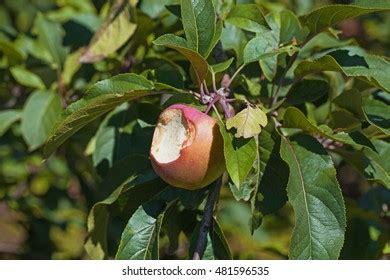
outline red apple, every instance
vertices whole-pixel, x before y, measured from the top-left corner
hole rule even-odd
[[[156,173],[165,181],[173,186],[190,190],[194,190],[202,188],[208,185],[221,176],[225,169],[225,163],[223,149],[223,140],[219,130],[218,124],[215,119],[200,111],[187,105],[179,104],[175,104],[165,109],[160,115],[154,133],[150,154],[152,165]]]

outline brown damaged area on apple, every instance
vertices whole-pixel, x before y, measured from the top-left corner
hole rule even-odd
[[[152,165],[155,171],[161,178],[172,186],[192,190],[200,189],[208,185],[217,179],[225,171],[225,164],[223,152],[223,140],[219,130],[218,124],[215,119],[196,109],[187,105],[179,104],[175,104],[164,110],[160,115],[154,133],[150,154]]]

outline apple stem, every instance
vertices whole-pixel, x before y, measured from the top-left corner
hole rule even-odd
[[[207,236],[213,226],[213,217],[215,205],[218,198],[221,187],[223,183],[223,176],[221,176],[210,189],[205,208],[203,217],[200,225],[198,238],[192,259],[195,260],[201,260],[204,254],[207,244]]]

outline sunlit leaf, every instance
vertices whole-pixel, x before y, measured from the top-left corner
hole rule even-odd
[[[257,106],[253,107],[249,106],[241,111],[233,117],[227,120],[226,125],[227,129],[236,128],[237,131],[235,135],[237,137],[249,138],[259,134],[261,131],[261,127],[267,126],[267,117],[265,113]]]
[[[214,35],[216,31],[216,16],[213,1],[203,0],[196,1],[188,0],[181,0],[181,11],[183,26],[185,33],[188,47],[198,53],[205,57],[210,53],[210,48],[213,47],[210,42],[213,42]]]
[[[317,126],[311,123],[300,110],[294,107],[288,107],[284,115],[284,119],[283,126],[289,128],[299,128],[307,132],[314,134],[318,134],[330,139],[346,144],[355,146],[359,148],[366,147],[374,149],[372,144],[362,133],[358,132],[349,132],[351,133],[343,132],[333,132],[328,126],[324,125]]]
[[[95,34],[89,45],[86,50],[80,58],[80,61],[84,63],[92,63],[100,60],[104,58],[113,53],[126,43],[129,39],[134,33],[138,25],[130,21],[130,13],[128,5],[119,5],[111,12],[106,20],[101,27]]]
[[[121,241],[116,255],[116,259],[129,260],[142,260],[159,259],[159,236],[164,215],[166,208],[164,202],[158,200],[156,201],[151,201],[139,207],[138,209],[129,220],[122,234]]]
[[[291,259],[338,259],[343,244],[346,225],[345,208],[343,198],[336,177],[336,171],[333,165],[333,161],[320,144],[314,138],[304,135],[299,135],[289,140],[282,138],[280,154],[284,161],[289,165],[290,173],[287,190],[288,198],[295,212],[295,226],[291,242],[289,255]]]
[[[4,110],[0,112],[0,137],[10,128],[12,124],[19,120],[21,117],[21,111],[19,110],[15,110],[9,109],[11,110]]]
[[[364,98],[363,101],[363,109],[368,122],[377,127],[381,130],[388,135],[390,135],[390,105],[386,104],[385,103],[378,100],[366,98]]]
[[[390,63],[383,58],[373,55],[368,55],[364,53],[359,49],[349,47],[328,52],[325,56],[312,61],[305,60],[299,63],[294,72],[296,78],[300,78],[306,75],[326,71],[333,71],[340,72],[349,77],[355,77],[363,80],[373,85],[381,88],[387,91],[390,91],[390,82],[388,78],[388,73],[390,73]]]
[[[314,10],[307,14],[300,17],[301,22],[306,25],[310,29],[311,33],[315,34],[320,32],[327,28],[337,24],[343,20],[353,18],[362,15],[383,10],[389,9],[389,7],[379,8],[381,7],[362,7],[351,5],[328,5]]]
[[[234,137],[234,135],[226,130],[223,124],[219,125],[222,136],[223,136],[224,140],[224,151],[226,166],[228,172],[233,182],[238,189],[240,189],[242,185],[250,171],[256,158],[256,152],[257,146],[256,142],[254,138],[247,139],[239,138]]]
[[[63,142],[83,127],[103,114],[113,109],[117,106],[129,100],[149,95],[154,87],[152,83],[141,76],[134,74],[121,74],[108,79],[98,82],[87,90],[86,95],[80,100],[70,105],[64,112],[61,118],[52,131],[46,142],[44,153],[47,156],[54,152]]]
[[[39,76],[32,72],[22,67],[18,66],[13,66],[15,67],[10,68],[11,73],[17,82],[22,85],[28,87],[44,90],[46,87],[42,80]]]
[[[62,107],[60,97],[56,93],[49,91],[37,91],[30,95],[24,106],[21,121],[22,134],[29,146],[29,150],[34,150],[43,144],[55,124],[60,118]]]
[[[40,42],[49,52],[55,63],[57,68],[61,69],[68,51],[62,44],[62,40],[64,35],[64,31],[59,23],[53,22],[46,19],[44,15],[38,14],[37,19],[36,17],[35,24],[36,30],[38,34],[38,38]]]
[[[264,17],[260,8],[257,4],[238,4],[231,10],[226,19],[226,21],[243,29],[254,32],[263,32],[270,29]]]

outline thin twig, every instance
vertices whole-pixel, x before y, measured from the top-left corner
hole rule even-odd
[[[232,76],[230,79],[230,80],[227,85],[226,88],[228,88],[231,84],[235,78],[244,67],[246,64],[242,64],[236,71]]]
[[[214,208],[219,195],[220,189],[222,185],[223,177],[222,175],[216,182],[215,184],[210,190],[206,204],[203,217],[200,225],[199,234],[197,242],[193,256],[192,260],[198,260],[202,259],[204,253],[207,245],[207,236],[209,232],[212,227]]]
[[[276,92],[272,97],[271,99],[270,106],[271,108],[277,102],[279,95],[281,86],[284,82],[285,77],[288,71],[291,67],[295,61],[298,56],[298,52],[296,52],[289,60],[289,61],[283,73],[282,74],[277,87]]]

